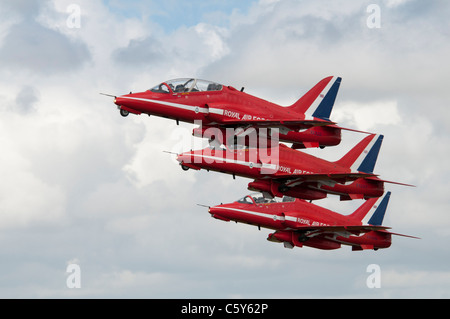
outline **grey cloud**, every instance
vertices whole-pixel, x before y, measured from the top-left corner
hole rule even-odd
[[[51,74],[70,71],[80,67],[91,58],[88,48],[84,43],[77,41],[73,41],[62,34],[54,30],[45,27],[33,20],[28,20],[12,26],[3,41],[3,45],[0,48],[0,65],[4,68],[12,70],[20,70],[24,69],[41,74]]]
[[[166,57],[167,55],[164,50],[162,43],[156,39],[152,37],[148,37],[142,40],[132,39],[127,47],[121,48],[113,52],[113,59],[118,62],[129,65],[144,65],[155,64],[160,63],[166,61]]]
[[[30,86],[24,86],[20,91],[16,97],[15,102],[15,108],[18,112],[23,113],[27,113],[31,112],[35,110],[35,106],[34,106],[39,99],[39,94],[36,89]]]
[[[31,20],[31,25],[14,25],[0,50],[0,65],[16,70],[22,66],[7,44],[23,51],[37,47],[40,57],[59,59],[47,72],[32,51],[22,67],[44,74],[63,70],[50,79],[41,75],[39,85],[25,77],[11,80],[12,94],[5,96],[8,108],[14,103],[17,112],[28,113],[37,105],[44,110],[26,117],[4,112],[1,121],[3,156],[2,184],[9,193],[12,186],[19,185],[14,208],[23,207],[23,191],[36,195],[35,203],[27,204],[21,215],[13,214],[15,221],[22,216],[31,220],[25,225],[2,226],[0,255],[2,259],[0,297],[57,297],[228,298],[277,298],[449,297],[448,280],[429,285],[427,275],[436,276],[448,265],[448,201],[445,197],[448,183],[444,159],[448,152],[445,118],[435,107],[445,110],[448,93],[442,89],[446,83],[445,42],[440,43],[440,55],[430,55],[423,29],[413,27],[413,21],[401,28],[399,23],[389,24],[395,16],[398,21],[420,16],[412,8],[407,16],[406,7],[410,1],[393,9],[382,6],[382,30],[365,29],[365,9],[344,8],[321,15],[317,2],[280,1],[270,13],[242,17],[245,22],[235,25],[223,39],[230,52],[226,56],[200,64],[188,58],[196,55],[199,62],[209,45],[187,51],[190,45],[201,43],[196,35],[186,35],[185,28],[171,33],[170,39],[149,37],[133,40],[91,69],[85,68],[68,88],[67,71],[80,67],[87,58],[81,49],[85,46]],[[242,224],[226,223],[211,218],[206,208],[194,204],[213,205],[232,201],[247,193],[248,180],[211,172],[184,172],[159,151],[171,145],[163,137],[173,133],[176,124],[155,117],[121,118],[110,101],[96,100],[99,86],[111,87],[113,92],[142,80],[143,71],[126,71],[132,68],[160,63],[163,69],[173,56],[179,58],[169,71],[176,73],[187,64],[204,77],[252,90],[256,87],[273,87],[272,91],[262,91],[268,99],[290,92],[301,93],[329,73],[343,76],[344,80],[336,110],[344,100],[370,101],[395,97],[401,122],[373,127],[386,136],[375,171],[387,179],[418,184],[416,189],[394,186],[386,222],[394,231],[424,237],[421,241],[396,237],[391,249],[353,253],[347,247],[335,252],[300,248],[288,250],[281,245],[265,241],[269,230]],[[65,266],[71,260],[78,260],[82,270],[82,289],[67,289]],[[41,37],[47,36],[58,43],[50,48],[76,57],[77,64],[43,48],[24,32],[33,29]],[[371,263],[380,264],[382,271],[382,289],[368,289],[366,266]],[[329,159],[351,147],[348,131],[341,146],[320,151],[317,156]],[[138,162],[137,172],[148,172],[144,186],[136,186],[126,167]],[[318,205],[331,205],[340,213],[351,212],[349,208],[361,204],[339,202],[335,197]],[[442,68],[418,73],[409,69],[424,60],[433,60]],[[13,12],[30,17],[39,9],[37,0],[22,8],[19,1]],[[439,28],[430,13],[420,19],[427,28]],[[60,95],[55,103],[66,102],[65,109],[53,107],[46,93]],[[413,279],[415,274],[424,276],[404,287],[399,279]],[[423,82],[421,99],[417,99],[417,86],[411,84]],[[121,76],[119,85],[113,85],[115,78],[105,68]],[[411,53],[405,58],[398,47],[411,48]],[[22,182],[18,184],[17,174],[24,171]],[[435,82],[427,82],[424,77],[435,76]],[[27,39],[13,39],[12,34],[22,35]],[[54,206],[59,207],[49,218],[49,212]],[[430,92],[436,81],[442,83]],[[332,7],[337,1],[325,2]],[[105,43],[92,41],[99,47]],[[26,209],[37,215],[25,214]]]
[[[2,3],[2,8],[6,14],[17,14],[25,18],[31,18],[35,17],[39,13],[41,8],[49,2],[48,0],[40,1],[42,0],[3,0]]]
[[[223,78],[222,82],[230,82],[236,79],[235,73],[240,75],[238,80],[251,83],[263,88],[269,76],[281,90],[299,90],[294,86],[311,85],[311,81],[332,74],[340,74],[344,79],[346,89],[352,88],[353,99],[377,99],[382,94],[391,98],[397,97],[399,93],[420,94],[424,88],[433,86],[435,90],[443,92],[443,83],[436,80],[448,75],[448,65],[440,63],[449,54],[448,37],[443,30],[448,30],[448,21],[442,18],[449,9],[448,5],[440,2],[421,12],[419,2],[414,1],[392,8],[381,5],[381,29],[371,29],[367,27],[366,20],[369,15],[366,11],[368,3],[339,2],[328,3],[329,7],[293,1],[279,1],[271,12],[260,15],[250,24],[244,22],[236,23],[232,33],[227,39],[230,54],[204,68],[204,78]]]

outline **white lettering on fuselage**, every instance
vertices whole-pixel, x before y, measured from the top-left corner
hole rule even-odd
[[[278,171],[285,173],[292,174],[291,169],[290,167],[280,166],[278,166]]]
[[[330,226],[330,225],[325,223],[314,221],[313,221],[311,225],[314,226]]]
[[[296,222],[297,220],[297,223],[308,226],[314,226],[318,227],[323,226],[330,226],[329,224],[316,221],[312,221],[306,218],[297,217]]]
[[[313,172],[299,169],[294,169],[293,173],[291,170],[293,168],[289,167],[280,165],[278,167],[278,171],[284,173],[295,175],[311,174],[315,174]]]
[[[242,118],[242,120],[264,120],[266,119],[258,116],[248,114],[244,114]]]
[[[237,112],[226,110],[224,110],[224,116],[231,117],[229,118],[234,118],[240,120],[240,114]]]
[[[295,169],[293,174],[295,175],[299,174],[297,175],[306,174],[313,174],[313,172],[299,169]]]
[[[297,220],[297,222],[301,224],[310,226],[311,224],[310,225],[310,220],[298,217]]]

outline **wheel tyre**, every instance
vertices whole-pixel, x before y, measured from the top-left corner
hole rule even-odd
[[[129,112],[125,110],[121,109],[120,108],[120,112],[121,116],[126,117],[129,115]]]

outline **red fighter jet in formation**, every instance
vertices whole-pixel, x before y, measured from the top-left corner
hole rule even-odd
[[[296,102],[290,106],[285,107],[267,101],[243,92],[232,87],[209,81],[192,78],[187,78],[165,81],[144,92],[126,94],[115,98],[114,102],[118,107],[122,116],[127,116],[131,113],[136,114],[145,114],[158,116],[184,122],[200,124],[202,126],[193,130],[195,136],[210,138],[210,136],[202,134],[209,128],[214,127],[221,132],[223,137],[219,144],[228,144],[223,131],[227,128],[237,128],[242,127],[256,129],[258,134],[260,129],[279,128],[279,140],[292,143],[294,148],[335,146],[341,142],[341,129],[352,130],[338,126],[329,119],[342,78],[330,76],[323,79]]]
[[[205,169],[253,179],[248,185],[248,189],[261,192],[261,198],[248,196],[235,203],[211,207],[209,211],[214,218],[228,221],[233,220],[273,229],[274,233],[270,234],[268,240],[283,243],[288,248],[307,246],[323,249],[338,249],[343,244],[349,245],[355,250],[386,248],[390,246],[393,233],[381,225],[389,199],[390,191],[383,198],[385,182],[401,184],[380,179],[374,170],[384,135],[369,134],[340,159],[333,162],[316,157],[295,149],[300,148],[334,146],[341,142],[341,128],[329,119],[341,82],[341,77],[329,77],[322,80],[291,106],[284,107],[264,100],[222,84],[191,78],[166,81],[147,91],[114,97],[122,116],[127,116],[131,113],[153,115],[200,125],[193,130],[193,135],[208,138],[210,142],[207,148],[178,154],[177,158],[183,169]],[[304,201],[326,198],[328,194],[340,195],[340,200],[367,199],[352,215],[344,216]],[[374,211],[368,223],[363,225],[362,220],[370,211]],[[293,143],[291,149],[278,141]],[[274,201],[274,197],[283,198],[281,202]]]
[[[369,199],[351,214],[346,216],[334,212],[299,199],[285,197],[280,201],[270,200],[259,194],[253,196],[249,195],[233,203],[220,205],[209,208],[209,212],[213,218],[225,221],[231,220],[274,230],[274,233],[269,234],[267,240],[279,243],[283,243],[286,248],[300,247],[307,246],[319,249],[329,250],[341,248],[341,244],[351,246],[353,251],[372,249],[387,248],[391,246],[391,235],[396,235],[414,238],[416,237],[389,232],[389,227],[381,226],[391,193],[387,192],[384,197]],[[372,215],[366,224],[363,223],[363,218]]]
[[[340,195],[341,200],[345,200],[378,197],[383,195],[385,182],[401,184],[380,179],[373,172],[374,168],[383,139],[383,135],[372,134],[366,137],[338,161],[330,162],[280,144],[276,147],[266,148],[255,148],[239,147],[234,149],[226,148],[217,149],[209,147],[202,150],[189,151],[178,155],[177,159],[184,170],[191,168],[196,170],[204,169],[255,179],[248,184],[248,189],[262,192],[269,197],[281,197],[285,195],[310,200],[316,200],[324,198],[329,194]]]

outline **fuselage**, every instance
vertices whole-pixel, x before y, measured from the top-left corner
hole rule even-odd
[[[380,197],[384,191],[383,182],[367,179],[363,176],[372,178],[374,174],[354,173],[350,168],[341,166],[335,163],[324,160],[303,152],[292,149],[280,143],[278,147],[268,148],[218,149],[206,148],[202,150],[189,151],[178,155],[177,159],[184,168],[203,169],[254,179],[249,185],[249,189],[270,193],[273,196],[281,197],[285,195],[312,200],[324,198],[329,194],[333,194],[350,197],[345,199]]]
[[[227,120],[240,121],[245,124],[247,121],[256,120],[269,120],[275,118],[294,118],[300,120],[305,119],[305,115],[246,93],[239,91],[232,87],[218,84],[212,82],[207,86],[205,90],[200,90],[190,87],[191,83],[177,84],[173,84],[164,82],[160,85],[161,89],[154,88],[145,92],[133,93],[121,96],[116,98],[115,102],[120,108],[136,114],[142,113],[170,118],[176,120],[192,123],[195,121],[201,121],[203,125],[214,125],[220,123],[226,123]],[[193,79],[177,79],[178,83],[193,81],[208,81]],[[175,88],[180,85],[184,88]]]
[[[222,148],[216,149],[208,147],[204,149],[185,152],[178,155],[177,160],[182,164],[191,164],[199,168],[208,170],[219,171],[244,177],[255,178],[259,178],[268,177],[272,178],[283,177],[290,177],[295,178],[299,175],[334,174],[351,174],[350,169],[299,151],[292,149],[282,144],[276,147],[263,149],[261,148]]]
[[[276,126],[280,129],[279,138],[282,141],[295,143],[295,148],[335,146],[341,142],[341,128],[333,126],[331,122],[315,119],[330,125],[319,126],[298,124],[294,126],[281,123],[287,119],[302,121],[306,119],[306,115],[291,108],[279,105],[235,89],[234,87],[198,79],[177,79],[164,82],[145,92],[132,93],[116,97],[115,102],[124,117],[130,113],[137,114],[146,114],[204,126],[229,127],[245,127],[261,125],[263,121],[270,121],[272,126]]]
[[[294,230],[304,226],[332,226],[349,224],[356,225],[362,225],[361,221],[351,219],[346,216],[338,214],[322,207],[312,204],[300,199],[286,197],[281,201],[277,201],[264,198],[258,194],[252,196],[248,195],[241,199],[232,203],[223,204],[211,207],[208,212],[215,218],[226,219],[249,224],[275,230]]]
[[[342,215],[299,199],[284,199],[280,203],[257,196],[247,196],[235,202],[211,207],[208,212],[215,218],[226,221],[234,221],[274,230],[277,231],[269,235],[268,241],[281,242],[297,247],[308,246],[321,249],[335,249],[340,248],[342,244],[353,246],[355,250],[360,250],[361,245],[375,248],[388,248],[391,244],[391,237],[389,233],[370,231],[362,235],[358,232],[344,229],[345,227],[362,225],[361,220],[348,216]],[[327,226],[343,227],[339,232],[325,230]]]

